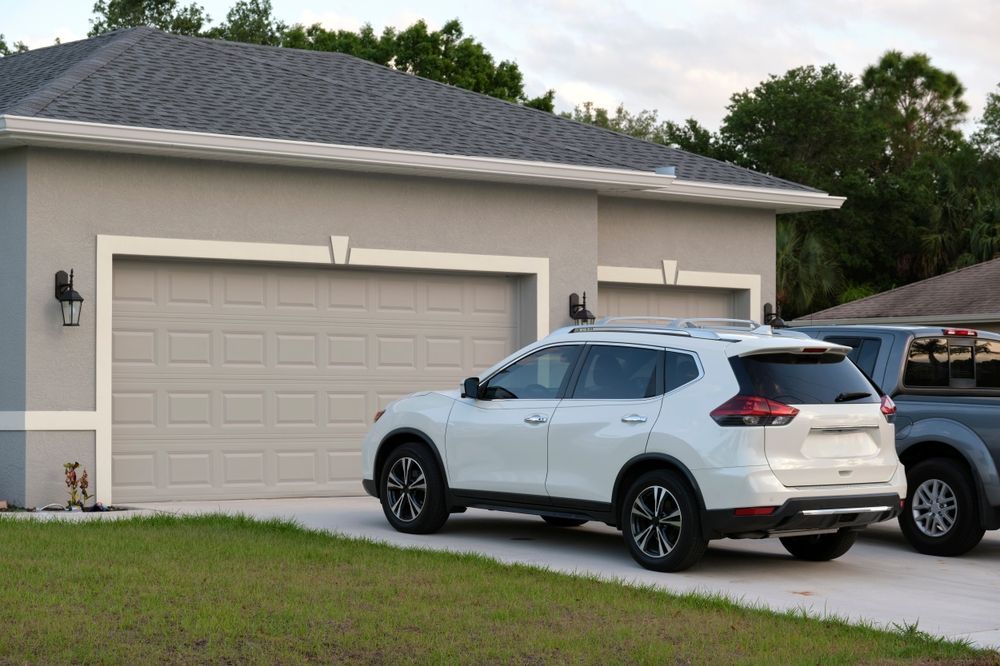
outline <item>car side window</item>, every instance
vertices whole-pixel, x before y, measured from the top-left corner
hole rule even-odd
[[[685,353],[666,351],[665,392],[670,392],[697,379],[700,375],[699,366],[693,355]]]
[[[568,345],[543,349],[520,359],[502,369],[490,378],[481,391],[481,397],[486,400],[505,399],[554,399],[559,397],[580,352],[581,345]]]
[[[647,348],[607,345],[591,345],[581,370],[572,397],[576,399],[639,399],[660,395],[661,351]]]
[[[1000,342],[979,340],[975,347],[976,387],[985,388],[995,389],[1000,388]]]
[[[852,347],[852,351],[848,354],[848,358],[852,361],[870,377],[873,375],[881,344],[880,340],[876,338],[844,337],[829,336],[824,340],[837,344]]]

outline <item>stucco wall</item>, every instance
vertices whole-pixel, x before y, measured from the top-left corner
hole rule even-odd
[[[759,274],[762,279],[762,303],[775,303],[775,259],[776,255],[775,214],[768,210],[616,198],[600,198],[598,204],[598,257],[600,265],[652,268],[660,268],[664,259],[677,261],[679,270]],[[758,312],[752,316],[759,319],[763,314]]]
[[[0,411],[20,412],[25,409],[25,322],[26,202],[26,151],[21,149],[0,153],[0,314],[0,377]],[[19,505],[25,505],[25,447],[26,433],[18,431],[0,431],[0,499]]]
[[[123,155],[33,148],[0,153],[0,216],[4,258],[0,270],[22,288],[0,290],[8,317],[0,322],[8,344],[0,349],[0,369],[22,375],[0,388],[0,408],[11,410],[95,410],[96,238],[98,234],[314,245],[326,245],[331,235],[349,235],[352,247],[549,257],[550,326],[567,324],[567,296],[572,292],[597,294],[597,264],[657,268],[664,259],[677,259],[681,270],[753,273],[763,276],[763,301],[774,300],[774,215],[767,211],[597,197],[596,193],[576,190]],[[0,434],[0,464],[9,463],[0,478],[0,492],[9,489],[9,499],[33,505],[62,500],[61,462],[73,459],[94,468],[94,432],[37,432]],[[86,298],[80,328],[64,328],[51,287],[55,271],[76,269],[76,289]],[[522,279],[522,304],[534,312],[531,279]],[[534,330],[521,321],[526,339]]]
[[[102,234],[325,245],[331,235],[349,235],[353,247],[550,257],[550,321],[553,327],[567,322],[566,300],[570,291],[596,291],[597,209],[595,194],[567,189],[538,188],[288,168],[65,151],[31,149],[30,154],[27,329],[29,333],[27,409],[94,410],[94,312],[96,235]],[[76,268],[76,288],[86,300],[80,329],[64,329],[51,290],[52,273]]]
[[[27,176],[26,171],[26,150],[0,152],[0,249],[0,311],[3,315],[0,321],[0,411],[19,411],[25,409],[25,321],[26,219]],[[53,286],[51,278],[48,284],[51,293]]]

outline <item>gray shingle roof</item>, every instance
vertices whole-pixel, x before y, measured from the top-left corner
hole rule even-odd
[[[677,149],[644,141],[401,72],[344,54],[268,47],[173,35],[148,28],[134,28],[0,59],[0,114],[414,151],[455,155],[503,158],[650,172],[661,166],[675,166],[678,180],[812,192],[812,188]]]
[[[1000,315],[1000,257],[992,260],[907,285],[862,299],[832,307],[798,319],[797,321],[861,319],[888,317],[917,317],[963,315]]]

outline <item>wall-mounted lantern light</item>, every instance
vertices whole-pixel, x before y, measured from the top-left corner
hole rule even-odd
[[[780,316],[780,305],[776,311],[770,303],[765,303],[763,307],[763,322],[765,325],[769,325],[773,328],[779,328],[787,326],[784,321]]]
[[[574,293],[569,296],[569,317],[578,323],[591,324],[595,322],[595,315],[586,308],[586,292],[583,292],[582,303],[578,294]]]
[[[73,288],[73,271],[71,270],[68,276],[65,271],[58,271],[55,275],[55,298],[60,302],[64,326],[79,326],[80,315],[84,299]]]

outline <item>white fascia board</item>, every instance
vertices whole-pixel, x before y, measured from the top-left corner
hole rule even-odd
[[[217,134],[4,115],[0,117],[0,139],[20,144],[121,151],[187,157],[367,170],[429,176],[462,177],[489,180],[559,184],[599,190],[605,187],[641,190],[662,187],[673,181],[674,176],[615,169],[482,157],[463,156],[379,148]]]
[[[821,192],[750,187],[687,181],[675,181],[668,187],[649,192],[657,198],[682,201],[696,200],[702,203],[714,203],[722,205],[732,205],[736,203],[749,207],[765,208],[780,213],[788,213],[840,209],[847,197],[834,196]]]
[[[780,213],[840,208],[845,198],[814,192],[741,187],[684,181],[678,182],[674,176],[623,169],[603,168],[508,159],[466,156],[240,136],[51,119],[3,115],[0,119],[0,145],[32,145],[220,160],[328,168],[424,176],[549,185],[591,190],[613,196],[708,202],[766,208]]]

